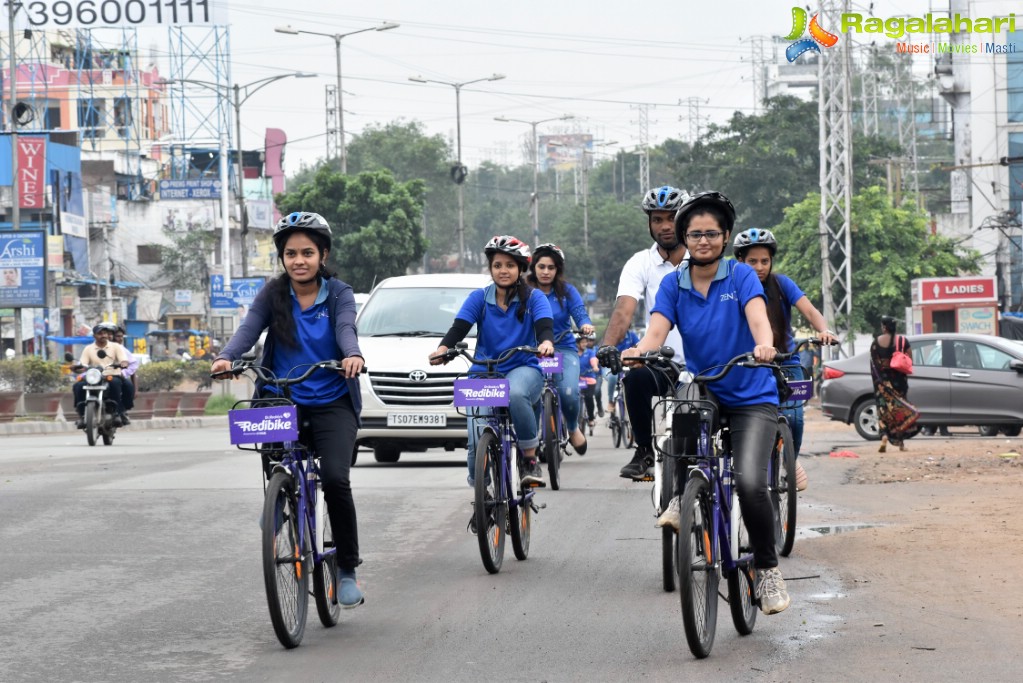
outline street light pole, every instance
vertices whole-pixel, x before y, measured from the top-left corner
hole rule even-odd
[[[466,254],[464,236],[464,191],[463,186],[467,173],[462,161],[461,147],[460,110],[460,96],[461,88],[470,84],[486,81],[496,81],[506,78],[503,74],[496,73],[490,76],[461,82],[451,82],[432,79],[426,79],[421,76],[409,77],[410,81],[421,83],[435,83],[453,87],[456,95],[456,132],[457,146],[456,150],[457,158],[456,165],[451,172],[451,176],[457,187],[458,211],[458,232],[459,252],[458,267],[460,274],[465,272],[464,262]]]
[[[347,174],[347,156],[345,139],[342,81],[341,54],[341,40],[345,37],[370,31],[384,31],[398,28],[400,24],[392,22],[385,22],[377,26],[362,29],[345,33],[328,33],[306,30],[295,29],[289,25],[276,27],[275,32],[291,35],[305,34],[322,36],[331,38],[335,41],[336,63],[336,91],[338,115],[339,139],[339,146],[340,150],[339,161],[340,171],[343,175]]]
[[[537,128],[539,124],[553,121],[574,119],[574,115],[562,115],[564,116],[533,121],[503,117],[495,117],[495,121],[524,123],[531,126],[532,138],[533,184],[533,192],[531,200],[531,210],[533,226],[533,247],[540,243],[539,224],[539,207],[538,182],[539,164]]]

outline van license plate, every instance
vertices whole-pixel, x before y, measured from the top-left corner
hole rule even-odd
[[[387,416],[387,425],[390,427],[446,427],[447,414],[443,413],[403,413],[389,412]]]

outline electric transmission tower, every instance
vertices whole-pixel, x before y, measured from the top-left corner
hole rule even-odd
[[[692,146],[700,139],[701,129],[701,122],[699,110],[700,106],[700,99],[696,97],[689,97],[684,100],[679,101],[680,105],[684,103],[688,106],[688,110],[689,141]]]
[[[851,96],[850,71],[851,45],[847,34],[834,47],[823,50],[818,59],[819,79],[820,188],[821,196],[819,227],[822,268],[822,294],[825,319],[835,325],[840,335],[846,336],[849,356],[855,353],[851,322],[853,300],[852,283],[851,207],[852,191],[852,140],[850,114]],[[821,25],[829,27],[840,26],[840,14],[849,12],[850,0],[822,0],[820,7]]]
[[[639,147],[638,151],[639,161],[639,181],[643,192],[650,187],[649,166],[649,110],[651,105],[647,104],[630,105],[630,107],[638,111],[639,139]]]
[[[872,44],[864,47],[865,55],[861,76],[861,95],[862,103],[863,131],[865,135],[877,136],[879,132],[878,101],[878,73],[876,51],[876,46]]]
[[[336,85],[328,84],[325,88],[326,132],[326,161],[337,159],[341,156],[341,143],[339,117],[338,95]]]
[[[895,54],[895,76],[894,90],[898,116],[898,136],[899,144],[903,151],[904,177],[909,176],[909,187],[918,202],[919,195],[916,114],[915,110],[916,90],[912,70],[912,54]]]
[[[754,103],[753,108],[754,114],[758,113],[763,102],[767,96],[767,67],[769,62],[766,44],[772,40],[768,36],[757,35],[750,38],[752,76],[754,92]]]

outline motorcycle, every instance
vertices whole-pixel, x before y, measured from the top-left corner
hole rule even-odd
[[[105,398],[110,378],[104,376],[104,370],[112,366],[83,366],[77,365],[72,367],[76,372],[84,369],[85,408],[83,417],[88,444],[95,447],[97,440],[97,435],[102,438],[104,445],[112,445],[119,424],[119,407],[114,400]],[[101,349],[96,354],[102,359],[107,357],[106,352]],[[69,361],[74,361],[69,353],[65,358]]]

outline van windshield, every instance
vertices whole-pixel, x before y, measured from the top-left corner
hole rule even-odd
[[[360,312],[357,323],[359,336],[418,336],[443,337],[453,322],[457,313],[473,288],[454,288],[419,287],[415,288],[383,288],[376,291]],[[468,335],[475,337],[475,325]]]

